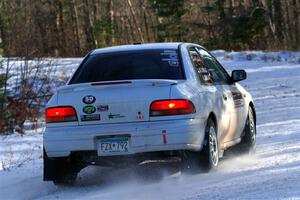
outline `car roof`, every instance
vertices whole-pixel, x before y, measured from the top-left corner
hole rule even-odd
[[[183,43],[177,42],[173,42],[175,43],[154,43],[136,44],[124,45],[109,47],[96,49],[91,52],[90,54],[92,55],[102,53],[107,53],[125,51],[131,51],[142,50],[161,49],[178,49],[178,46]]]

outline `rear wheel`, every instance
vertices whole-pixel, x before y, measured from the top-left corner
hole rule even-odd
[[[44,180],[47,181],[52,181],[56,185],[60,185],[71,186],[75,184],[78,172],[81,170],[77,168],[75,163],[70,161],[69,157],[63,158],[59,158],[53,159],[48,157],[44,149],[43,155],[44,165]]]
[[[207,123],[205,134],[205,142],[204,142],[202,151],[200,153],[200,163],[203,169],[207,171],[212,170],[210,169],[216,168],[219,162],[219,149],[217,137],[217,131],[216,126],[213,120],[210,118]]]
[[[187,152],[183,155],[182,164],[182,169],[194,172],[196,168],[197,170],[201,169],[205,172],[211,171],[210,170],[215,168],[218,166],[219,158],[219,150],[217,136],[217,131],[216,126],[214,122],[211,118],[209,118],[205,129],[205,138],[203,146],[203,149],[199,152]]]

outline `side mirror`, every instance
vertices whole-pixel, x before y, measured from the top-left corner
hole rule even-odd
[[[245,70],[233,70],[232,73],[231,77],[234,82],[236,82],[244,80],[247,78],[247,74]]]

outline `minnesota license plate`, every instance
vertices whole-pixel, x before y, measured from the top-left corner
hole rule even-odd
[[[124,137],[120,138],[111,138],[99,139],[98,146],[98,155],[112,155],[125,154],[129,152],[129,138],[127,137]]]

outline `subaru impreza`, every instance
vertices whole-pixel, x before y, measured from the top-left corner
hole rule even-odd
[[[125,163],[134,162],[138,163],[148,159],[180,157],[182,162],[191,163],[197,163],[197,167],[212,169],[216,167],[225,150],[235,145],[240,145],[240,151],[251,152],[255,149],[256,127],[255,107],[251,96],[238,82],[246,79],[247,73],[243,70],[233,70],[230,75],[210,52],[200,45],[188,43],[154,43],[152,44],[135,44],[96,49],[90,52],[83,60],[66,85],[58,89],[49,101],[45,112],[46,128],[44,135],[44,180],[52,181],[56,184],[69,184],[74,182],[79,171],[89,165],[112,166],[118,166]]]

